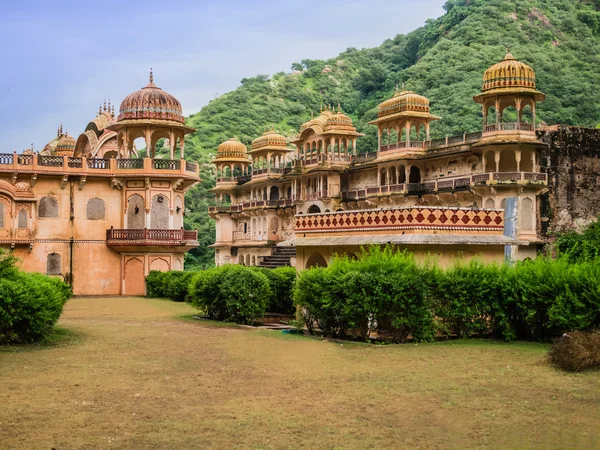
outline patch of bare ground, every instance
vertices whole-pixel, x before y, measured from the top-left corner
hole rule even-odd
[[[70,300],[58,325],[72,337],[46,346],[0,350],[0,440],[2,448],[50,449],[91,448],[366,449],[419,448],[600,448],[600,377],[597,372],[572,375],[557,371],[545,362],[546,346],[535,344],[507,344],[479,341],[377,347],[358,344],[342,344],[233,327],[219,327],[206,322],[181,319],[194,313],[189,305],[142,298],[81,298]]]

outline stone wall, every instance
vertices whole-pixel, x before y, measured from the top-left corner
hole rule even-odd
[[[566,126],[553,126],[538,131],[538,138],[548,145],[542,150],[539,163],[542,171],[548,173],[548,192],[540,197],[541,233],[546,234],[550,232],[562,232],[574,228],[579,230],[583,228],[600,215],[600,129],[583,128]]]

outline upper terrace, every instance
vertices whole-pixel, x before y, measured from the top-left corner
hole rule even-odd
[[[151,176],[185,178],[195,181],[199,179],[199,169],[198,164],[183,160],[142,158],[130,159],[100,158],[94,158],[63,156],[46,156],[34,154],[0,153],[0,172],[16,174],[41,174],[72,175],[102,177],[128,177]]]

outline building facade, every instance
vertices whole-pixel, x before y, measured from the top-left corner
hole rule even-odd
[[[430,125],[441,118],[431,113],[428,99],[402,87],[378,107],[378,118],[370,123],[378,129],[378,149],[369,153],[359,152],[360,136],[350,118],[338,108],[327,107],[300,128],[294,149],[289,148],[285,138],[271,130],[253,142],[251,152],[239,141],[231,140],[219,145],[215,162],[218,172],[216,189],[217,205],[208,212],[217,220],[216,264],[237,263],[270,267],[289,264],[301,269],[326,265],[334,253],[354,254],[364,245],[392,244],[421,256],[435,254],[443,265],[459,255],[479,256],[488,261],[502,261],[508,253],[513,258],[535,257],[541,239],[538,230],[538,197],[547,190],[547,176],[540,171],[539,155],[545,144],[536,137],[536,104],[544,99],[544,94],[536,90],[534,70],[515,59],[509,52],[503,60],[485,71],[482,90],[473,100],[482,106],[482,131],[434,140],[430,138]]]
[[[104,106],[76,140],[60,127],[55,138],[38,154],[30,150],[23,153],[0,154],[0,246],[11,250],[20,259],[24,270],[59,276],[72,283],[75,295],[145,295],[145,276],[151,270],[183,270],[185,252],[198,245],[197,232],[183,230],[184,193],[199,180],[198,165],[184,160],[184,136],[194,130],[185,126],[179,101],[155,85],[151,73],[149,83],[142,89],[131,94],[122,102],[117,117],[110,104]],[[156,158],[156,144],[162,138],[168,139],[169,160]],[[146,157],[139,157],[133,141],[143,137],[146,145]]]

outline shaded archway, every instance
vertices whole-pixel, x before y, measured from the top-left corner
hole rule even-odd
[[[277,186],[272,186],[270,189],[270,200],[273,201],[278,201],[279,199],[279,190]]]
[[[308,210],[308,214],[321,213],[321,208],[320,210],[319,206],[313,204],[313,205],[310,206]]]
[[[533,210],[533,201],[529,198],[524,198],[521,203],[521,229],[524,231],[534,231]]]
[[[415,166],[411,166],[410,170],[409,179],[409,183],[420,183],[421,181],[421,177],[420,170],[419,168]]]
[[[327,263],[325,259],[320,253],[316,252],[315,251],[309,258],[306,263],[305,268],[308,269],[315,267],[327,267]]]

